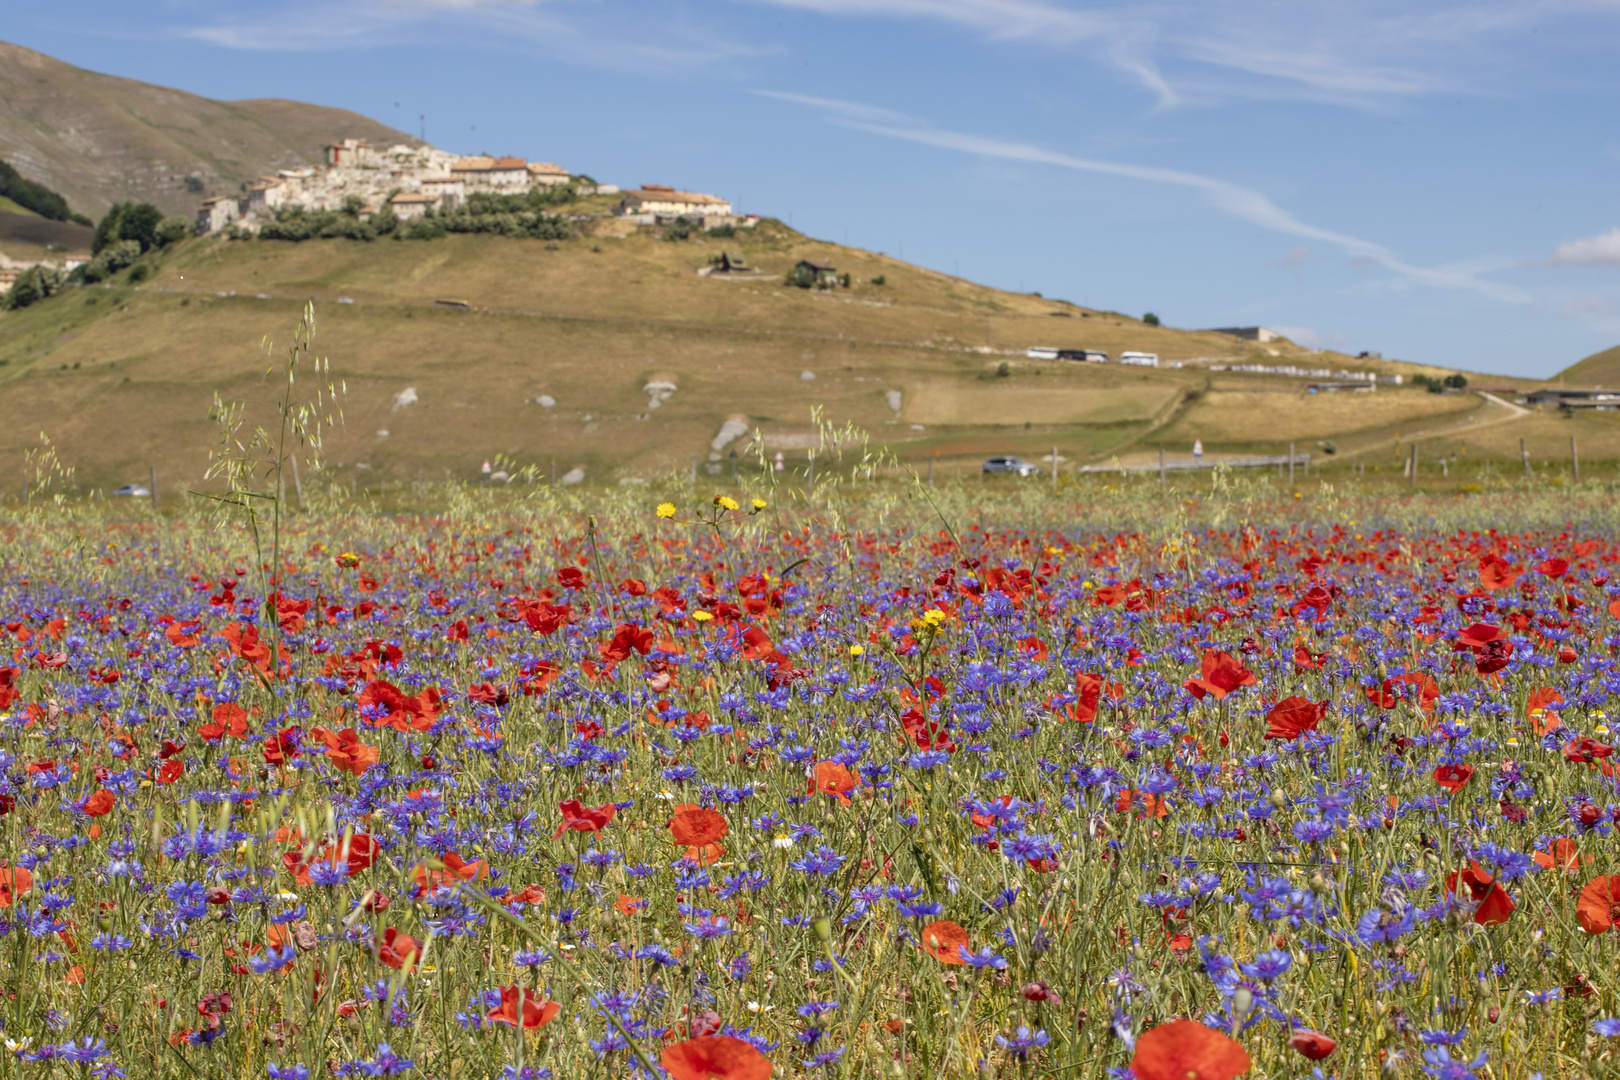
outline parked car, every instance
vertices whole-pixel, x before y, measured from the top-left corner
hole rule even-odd
[[[150,497],[151,491],[147,486],[139,484],[127,484],[110,492],[110,497]]]
[[[1039,474],[1042,470],[1037,466],[1027,462],[1015,456],[998,456],[987,459],[981,467],[981,473],[1000,474],[1015,474],[1021,477],[1027,477]]]

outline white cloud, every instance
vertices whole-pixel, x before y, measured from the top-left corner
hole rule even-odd
[[[1030,144],[938,129],[898,113],[863,104],[780,92],[758,91],[764,95],[817,109],[841,126],[891,138],[984,157],[1049,165],[1071,170],[1167,185],[1195,191],[1221,212],[1270,231],[1332,245],[1355,259],[1393,272],[1405,283],[1469,290],[1502,302],[1527,303],[1529,298],[1522,290],[1480,277],[1481,269],[1503,266],[1499,261],[1479,265],[1457,264],[1433,268],[1410,265],[1385,246],[1302,221],[1258,191],[1226,180],[1182,170],[1080,157]]]
[[[1511,0],[1418,11],[1402,0],[1351,0],[1331,5],[1301,5],[1291,0],[1142,0],[1081,8],[1070,0],[752,0],[829,16],[926,20],[958,26],[994,41],[1026,41],[1050,48],[1092,47],[1101,59],[1152,91],[1161,107],[1206,98],[1292,96],[1362,107],[1419,96],[1472,90],[1507,65],[1482,61],[1478,51],[1501,42],[1517,44],[1514,34],[1535,19],[1546,23],[1580,5],[1578,0],[1555,5]],[[1226,76],[1212,80],[1197,71],[1202,65]]]
[[[1548,263],[1555,266],[1611,266],[1620,267],[1620,226],[1593,237],[1560,243]]]
[[[1309,247],[1301,245],[1285,252],[1283,256],[1272,264],[1281,269],[1297,270],[1303,267],[1309,261],[1311,254]]]

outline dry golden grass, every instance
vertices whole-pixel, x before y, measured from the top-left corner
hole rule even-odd
[[[328,443],[328,458],[345,483],[476,476],[482,460],[501,454],[563,472],[578,466],[597,484],[691,466],[730,416],[741,416],[796,463],[814,437],[813,408],[834,425],[856,424],[903,458],[969,469],[991,453],[1019,453],[1035,461],[1056,445],[1068,461],[1097,460],[1128,450],[1160,420],[1171,424],[1152,435],[1190,444],[1195,428],[1210,447],[1381,432],[1394,423],[1475,406],[1477,400],[1404,391],[1300,401],[1296,384],[1256,396],[1228,393],[1248,376],[1222,376],[1221,389],[1177,414],[1178,405],[1212,378],[1200,367],[1154,370],[1027,361],[1022,351],[1031,344],[1154,351],[1166,358],[1254,359],[1367,368],[1367,363],[1275,345],[1280,356],[1224,335],[1178,331],[1038,297],[990,289],[874,254],[817,242],[769,222],[734,239],[667,243],[644,230],[619,238],[590,235],[558,244],[456,235],[439,241],[188,242],[161,257],[145,285],[76,290],[0,320],[0,456],[15,462],[43,428],[88,482],[108,486],[143,478],[155,464],[171,486],[196,482],[217,434],[208,416],[214,397],[252,401],[256,420],[271,421],[260,339],[285,340],[308,299],[317,301],[317,353],[332,357],[332,374],[347,381],[343,425]],[[819,292],[783,286],[781,275],[801,257],[834,262],[854,278],[853,288]],[[760,275],[721,280],[696,273],[723,250],[742,253]],[[653,375],[671,378],[679,388],[655,409],[643,388]],[[471,313],[434,307],[443,297],[469,301]],[[884,396],[894,389],[904,396],[898,418]],[[0,476],[0,492],[16,492],[22,478]],[[418,401],[396,408],[396,397],[409,387]]]

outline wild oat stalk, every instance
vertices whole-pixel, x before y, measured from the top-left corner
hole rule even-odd
[[[333,429],[343,416],[337,399],[346,392],[346,382],[317,384],[313,397],[300,403],[293,400],[299,368],[308,367],[317,380],[330,377],[330,359],[313,355],[312,342],[315,335],[315,305],[309,301],[304,308],[292,340],[278,366],[284,384],[281,397],[276,403],[278,421],[274,435],[259,425],[244,442],[245,406],[239,401],[226,405],[216,393],[212,415],[219,428],[219,441],[204,479],[225,479],[227,494],[204,494],[216,502],[219,512],[216,527],[233,513],[241,513],[251,535],[264,586],[264,610],[268,625],[272,675],[276,669],[280,633],[276,602],[279,597],[281,534],[286,489],[285,470],[291,461],[296,485],[299,476],[294,456],[306,450],[312,476],[322,469],[323,429]],[[260,525],[260,506],[269,506],[270,558],[266,561]],[[261,342],[261,350],[273,357],[275,348],[267,335]],[[266,384],[279,373],[275,362],[262,377]]]

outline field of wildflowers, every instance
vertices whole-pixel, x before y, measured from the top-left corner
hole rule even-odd
[[[352,505],[288,517],[273,557],[199,513],[119,521],[71,504],[0,519],[0,952],[5,958],[0,1077],[655,1077],[762,1080],[770,1076],[924,1078],[1615,1077],[1619,804],[1606,711],[1620,688],[1620,553],[1602,496],[1570,509],[1511,495],[1397,506],[1373,499],[1204,504],[1118,491],[1094,505],[916,489],[886,498],[659,495],[644,488],[567,506],[553,497],[386,516]]]

